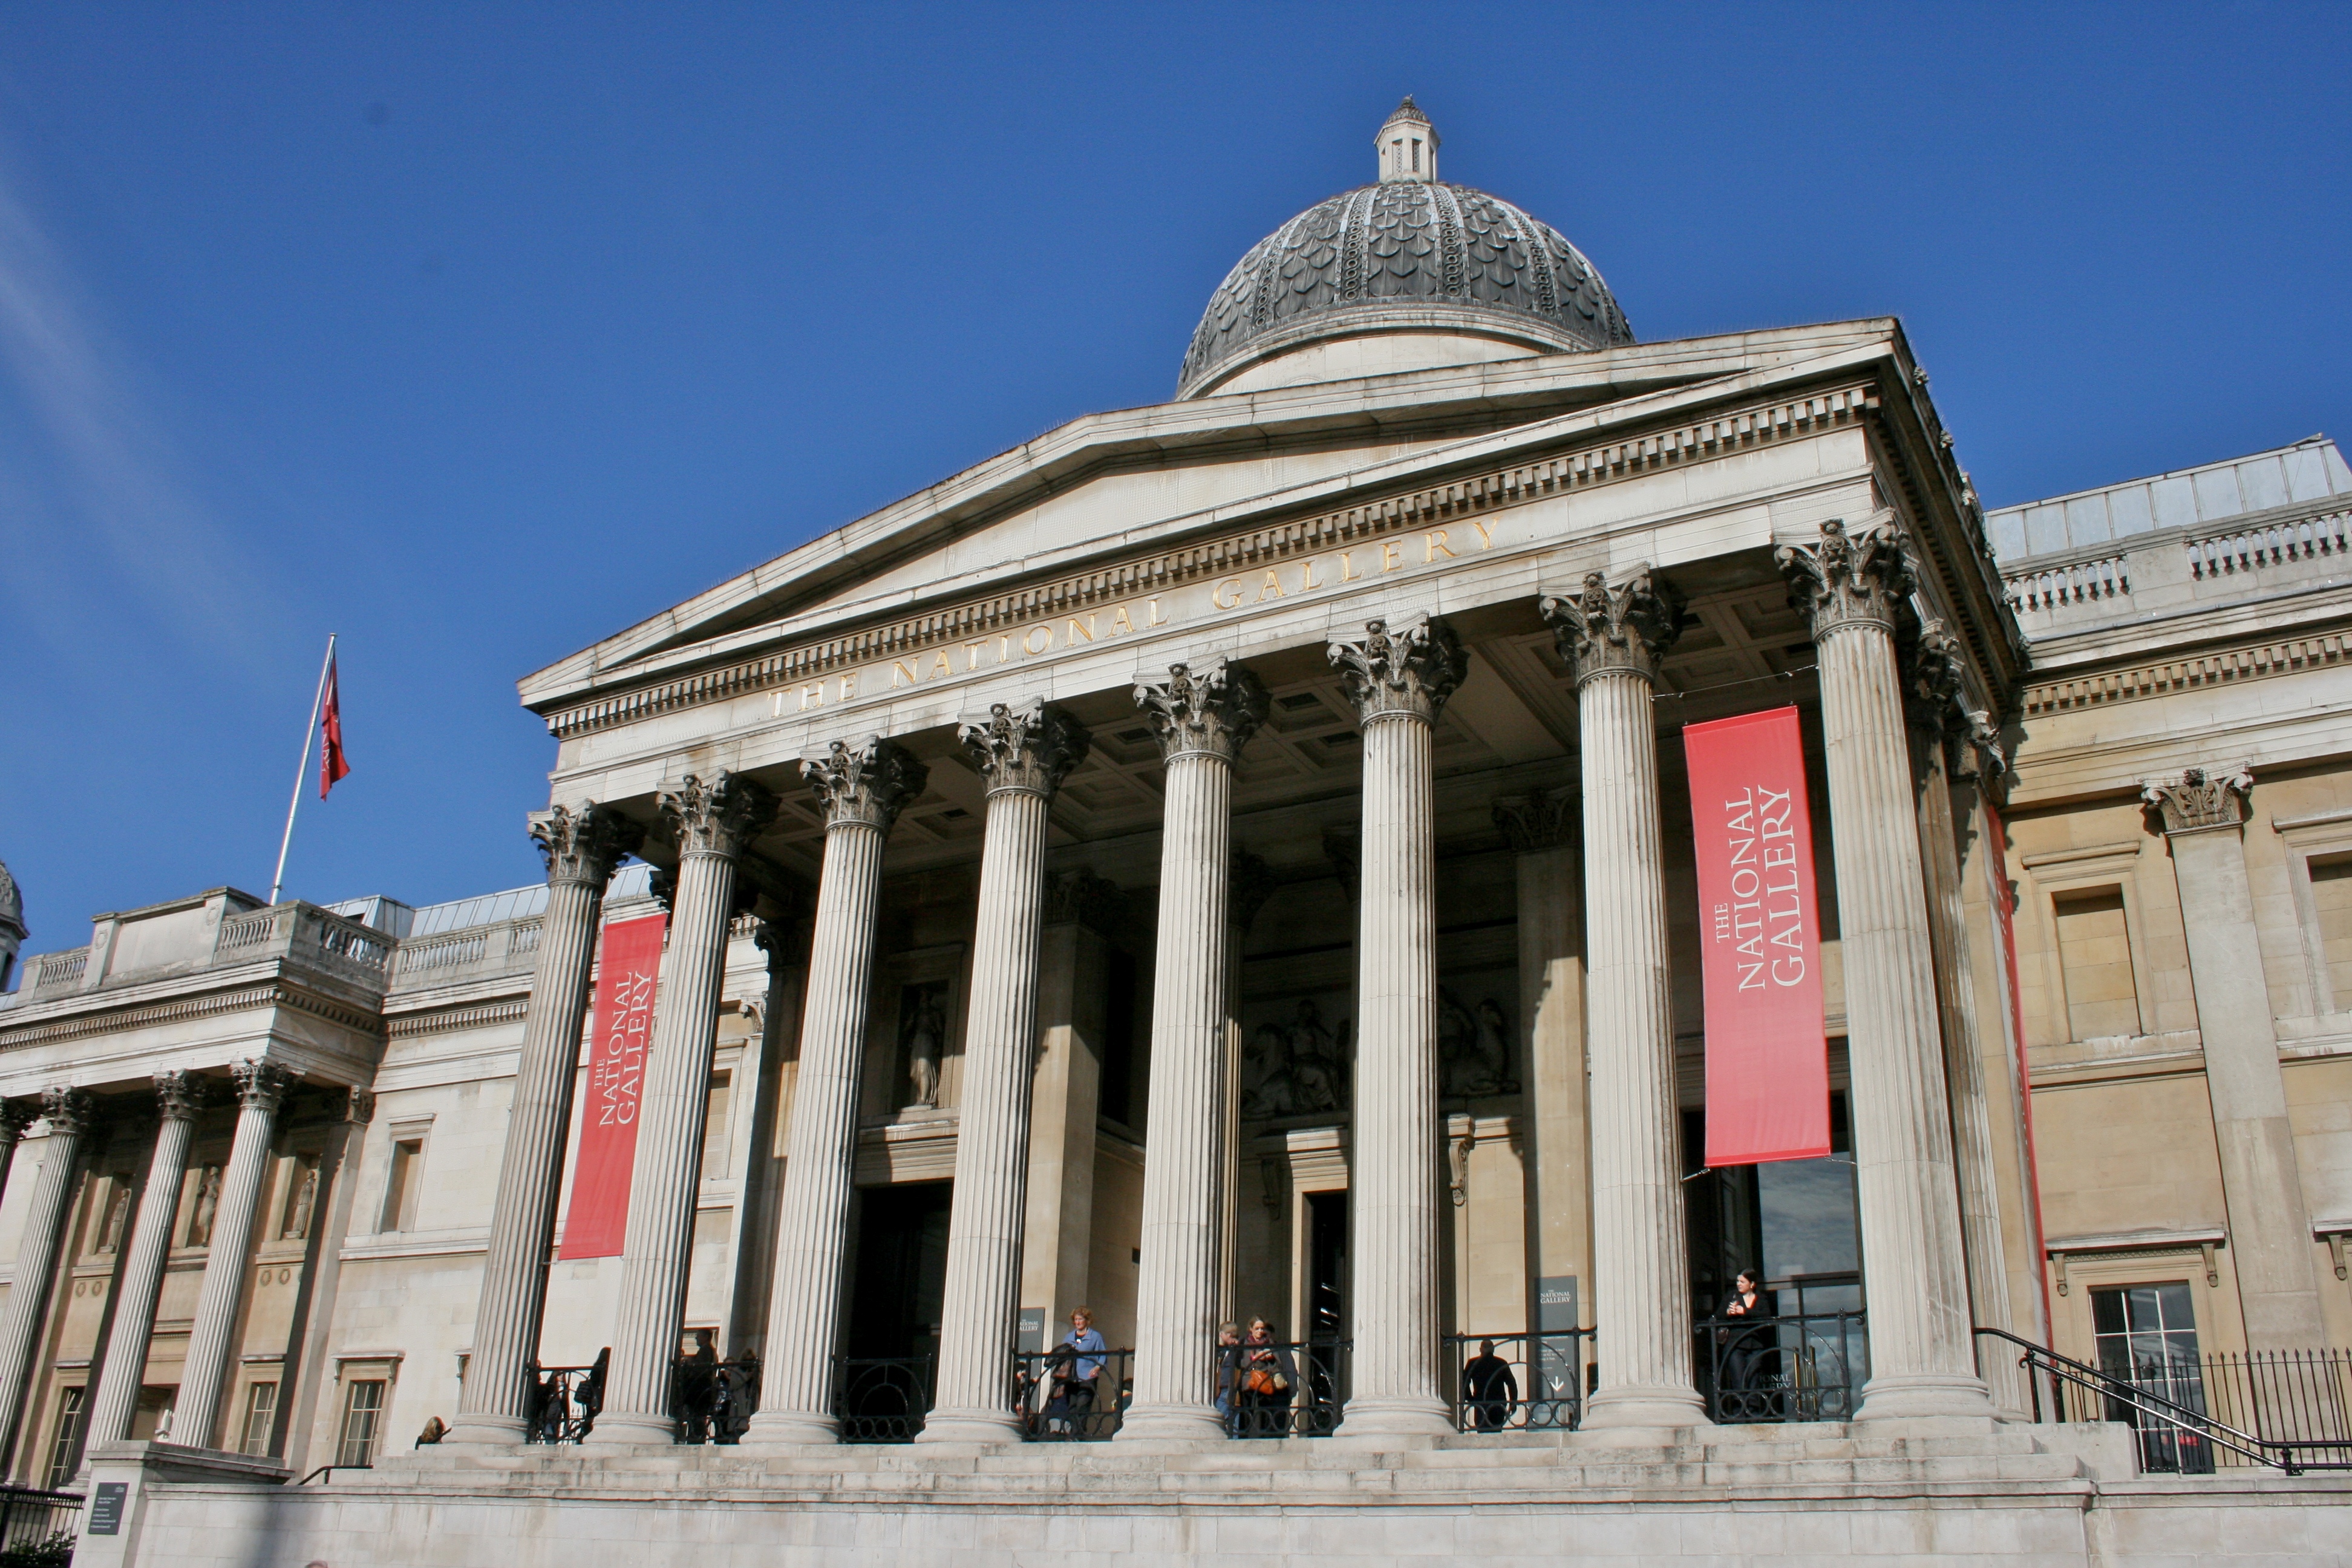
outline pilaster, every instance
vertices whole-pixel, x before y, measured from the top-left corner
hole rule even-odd
[[[280,1064],[258,1057],[233,1064],[231,1071],[239,1110],[180,1384],[174,1419],[174,1436],[187,1447],[213,1447],[220,1405],[236,1345],[254,1234],[269,1163],[277,1114],[294,1076]]]

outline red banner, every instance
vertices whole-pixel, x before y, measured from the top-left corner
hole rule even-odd
[[[583,1113],[580,1151],[559,1257],[565,1259],[617,1257],[623,1252],[646,1048],[652,1025],[666,916],[656,915],[605,925],[593,1007],[589,1079]]]
[[[1697,864],[1706,1019],[1706,1165],[1713,1167],[1816,1157],[1830,1153],[1828,1065],[1822,986],[1815,872],[1798,709],[1788,707],[1685,728]]]

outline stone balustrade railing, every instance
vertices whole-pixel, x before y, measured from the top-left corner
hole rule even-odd
[[[36,991],[70,986],[79,984],[86,971],[89,950],[85,948],[41,955],[36,962],[32,988]]]
[[[402,940],[394,952],[392,990],[404,991],[454,984],[531,969],[543,929],[543,918],[534,913],[524,918]]]
[[[2257,590],[2271,594],[2305,581],[2317,584],[2352,573],[2352,512],[2300,507],[2252,514],[2229,525],[2160,530],[2095,546],[2004,560],[2001,565],[2005,593],[2021,627],[2031,637],[2042,638],[2091,630],[2129,617],[2230,602]]]

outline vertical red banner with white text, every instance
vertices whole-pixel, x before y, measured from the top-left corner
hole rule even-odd
[[[1828,1064],[1821,973],[1816,880],[1798,709],[1788,707],[1685,728],[1696,855],[1706,1020],[1706,1159],[1708,1168],[1822,1156],[1830,1152]]]
[[[646,1057],[651,1028],[667,917],[656,915],[605,925],[591,1024],[590,1069],[583,1107],[580,1149],[559,1257],[566,1259],[613,1257],[623,1253]]]

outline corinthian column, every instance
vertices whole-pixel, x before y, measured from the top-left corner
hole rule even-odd
[[[169,1070],[153,1074],[161,1117],[121,1279],[97,1392],[83,1443],[87,1450],[130,1437],[186,1165],[200,1085],[187,1071]]]
[[[1328,651],[1358,712],[1364,753],[1360,873],[1359,1022],[1351,1138],[1353,1378],[1342,1424],[1350,1436],[1439,1433],[1450,1430],[1447,1401],[1437,1387],[1439,1215],[1433,727],[1437,712],[1467,671],[1467,656],[1446,624],[1419,615],[1391,630],[1385,621],[1371,621],[1361,642],[1333,642]]]
[[[1846,1001],[1853,1131],[1873,1373],[1859,1415],[1865,1419],[1991,1414],[1975,1363],[1927,905],[1894,634],[1914,590],[1906,537],[1889,521],[1851,536],[1834,521],[1823,524],[1818,543],[1781,547],[1776,556],[1817,643]]]
[[[1643,568],[1617,587],[1594,572],[1575,597],[1544,599],[1540,606],[1578,682],[1585,882],[1594,1321],[1601,1378],[1583,1421],[1587,1426],[1673,1427],[1703,1425],[1706,1418],[1691,1376],[1690,1307],[1673,1062],[1673,1032],[1654,702],[1660,661],[1678,634],[1683,601],[1671,586]]]
[[[174,1438],[190,1447],[210,1447],[236,1341],[254,1229],[268,1172],[276,1116],[293,1076],[283,1067],[260,1058],[235,1063],[231,1070],[240,1106],[184,1363],[173,1425]]]
[[[1917,817],[1963,1236],[1967,1282],[1973,1327],[2012,1330],[1991,1131],[1984,1089],[1983,1052],[1969,943],[1951,785],[1955,748],[1969,745],[1977,731],[1962,702],[1966,658],[1960,644],[1938,620],[1925,621],[1910,651],[1905,692],[1915,752]],[[1995,1342],[1976,1362],[2000,1409],[2023,1415],[2028,1400],[2015,1356]]]
[[[45,1092],[41,1102],[47,1131],[5,1306],[0,1308],[0,1458],[15,1440],[35,1355],[51,1295],[53,1277],[77,1184],[78,1163],[92,1122],[93,1104],[89,1094],[59,1086]]]
[[[2245,866],[2242,834],[2253,777],[2242,765],[2229,771],[2188,770],[2181,777],[2146,783],[2142,798],[2168,840],[2187,929],[2189,959],[2235,1273],[2249,1347],[2258,1351],[2302,1351],[2326,1342],[2310,1225],[2262,962],[2252,895]]]
[[[743,1441],[751,1447],[833,1442],[839,1431],[834,1411],[835,1341],[839,1317],[881,868],[886,838],[900,809],[926,786],[928,770],[899,747],[877,735],[856,748],[835,741],[826,759],[803,762],[801,770],[824,806],[826,829],[780,1212],[761,1405]]]
[[[1214,1353],[1223,1230],[1219,1215],[1225,1162],[1228,994],[1232,943],[1228,916],[1231,776],[1234,760],[1267,714],[1268,695],[1254,673],[1219,658],[1199,670],[1175,664],[1165,681],[1138,684],[1134,692],[1161,745],[1166,771],[1137,1321],[1134,1402],[1118,1434],[1122,1437],[1222,1437],[1225,1430],[1214,1405]]]
[[[25,1131],[39,1114],[38,1107],[31,1102],[17,1100],[0,1100],[0,1195],[5,1195],[6,1180],[13,1167],[14,1158]]]
[[[1060,712],[1034,700],[1017,709],[997,703],[985,721],[960,727],[959,736],[987,786],[987,805],[942,1311],[943,1322],[935,1405],[919,1437],[923,1441],[1006,1442],[1019,1435],[1012,1406],[1012,1363],[1022,1242],[1042,916],[1045,842],[1050,797],[1089,747],[1088,733]]]
[[[656,802],[678,851],[673,920],[665,953],[665,973],[646,1065],[605,1405],[587,1440],[598,1444],[670,1443],[677,1433],[671,1409],[675,1363],[678,1358],[725,954],[739,858],[774,817],[777,800],[765,787],[744,775],[723,772],[709,784],[688,773],[675,792],[661,792]]]
[[[546,862],[549,892],[510,1108],[469,1362],[456,1423],[445,1442],[509,1444],[524,1442],[545,1300],[547,1272],[605,888],[617,863],[642,843],[643,827],[607,806],[586,801],[572,809],[559,805],[530,816],[528,826]]]

